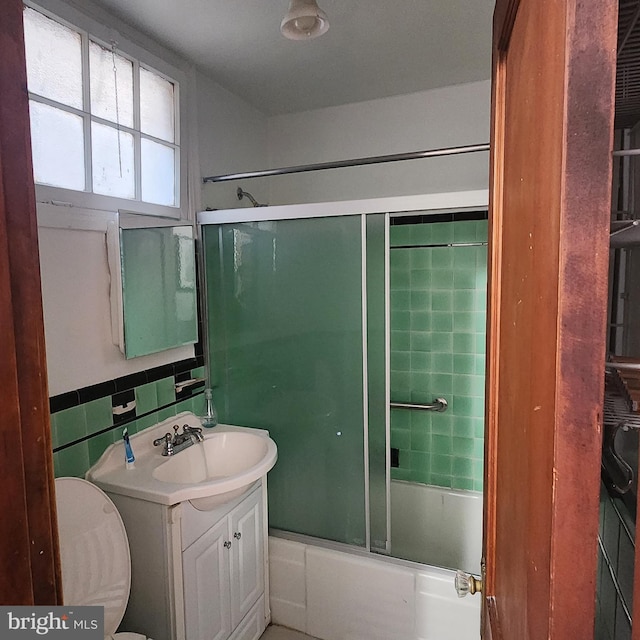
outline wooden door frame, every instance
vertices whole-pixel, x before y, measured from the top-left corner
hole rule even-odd
[[[555,175],[560,177],[558,290],[557,345],[552,470],[551,537],[549,549],[548,600],[534,615],[548,616],[548,638],[590,637],[587,631],[594,620],[601,430],[604,369],[608,255],[615,68],[615,47],[598,47],[599,42],[610,42],[617,23],[617,3],[613,0],[557,0],[564,11],[566,38],[563,63],[565,100],[563,109],[562,160]],[[491,297],[488,310],[486,439],[485,446],[484,596],[483,623],[486,638],[502,639],[501,618],[505,613],[499,600],[504,594],[497,593],[496,566],[497,517],[494,507],[499,498],[497,453],[500,423],[500,373],[499,369],[503,248],[504,201],[503,166],[500,162],[505,153],[506,54],[519,11],[526,0],[497,0],[494,16],[490,199],[490,258],[489,273]],[[585,256],[590,256],[591,284],[585,277]],[[578,555],[583,569],[581,575],[575,574]],[[593,73],[602,73],[595,83]]]
[[[0,519],[0,603],[4,605],[53,605],[62,603],[61,578],[57,535],[52,451],[49,418],[49,409],[34,188],[31,153],[23,26],[23,5],[21,0],[5,0],[2,4],[2,18],[0,22],[0,193],[0,403],[3,413],[0,442],[3,485],[0,507],[3,515]]]

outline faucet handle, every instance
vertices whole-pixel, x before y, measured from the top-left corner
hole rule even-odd
[[[169,456],[173,454],[173,442],[172,438],[171,433],[167,432],[164,436],[153,441],[153,446],[158,446],[164,444],[164,448],[162,452],[162,456]]]
[[[193,435],[200,443],[205,439],[202,435],[202,429],[198,427],[194,427],[184,423],[183,428],[183,434]]]
[[[171,440],[172,436],[168,432],[163,436],[154,440],[153,443],[154,446],[159,446],[163,444],[168,444]]]
[[[202,429],[198,427],[194,427],[187,424],[183,424],[183,433],[197,433],[202,432]]]

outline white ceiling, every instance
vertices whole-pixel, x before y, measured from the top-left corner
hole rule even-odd
[[[328,33],[312,41],[290,41],[281,36],[278,26],[288,7],[288,0],[97,0],[103,7],[193,62],[220,84],[268,115],[288,113],[414,92],[444,86],[488,79],[491,65],[491,23],[494,0],[319,0],[318,4],[328,15],[330,26]]]

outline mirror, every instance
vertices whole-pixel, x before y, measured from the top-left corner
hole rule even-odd
[[[186,222],[150,219],[146,216],[120,216],[117,229],[111,230],[110,251],[112,270],[112,313],[117,342],[127,359],[195,343],[198,336],[194,226]]]

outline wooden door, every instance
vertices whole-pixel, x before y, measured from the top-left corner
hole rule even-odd
[[[0,411],[0,465],[3,481],[0,502],[0,605],[60,604],[62,598],[55,515],[52,451],[49,424],[49,415],[35,207],[24,52],[21,0],[2,1],[0,25]]]
[[[498,0],[494,17],[492,137],[490,288],[488,343],[486,472],[484,555],[486,569],[484,619],[485,636],[498,640],[586,639],[593,637],[605,338],[617,4],[615,0]]]
[[[493,102],[492,106],[490,291],[488,341],[486,469],[484,555],[486,569],[483,629],[494,640],[583,640],[593,637],[605,339],[617,9],[616,0],[498,0],[494,17]]]

